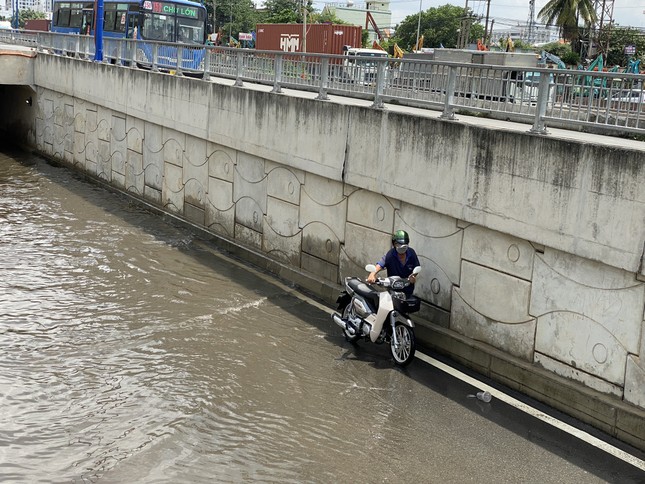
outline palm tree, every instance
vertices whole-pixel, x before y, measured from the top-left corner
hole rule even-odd
[[[560,28],[560,33],[563,39],[569,41],[573,44],[577,44],[579,37],[579,20],[582,19],[587,27],[596,22],[597,18],[593,0],[549,0],[547,4],[538,12],[538,17],[547,25],[556,25]]]

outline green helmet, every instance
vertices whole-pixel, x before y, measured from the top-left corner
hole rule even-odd
[[[403,230],[398,230],[393,234],[392,239],[392,244],[399,243],[397,244],[408,245],[410,240],[409,236],[407,232]]]

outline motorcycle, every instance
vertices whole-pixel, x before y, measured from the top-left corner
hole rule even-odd
[[[402,290],[411,284],[408,279],[397,276],[378,278],[373,286],[357,277],[346,277],[344,283],[345,289],[337,299],[339,313],[332,313],[332,320],[342,328],[347,341],[354,343],[363,338],[377,344],[389,343],[392,356],[397,365],[406,366],[412,361],[416,348],[414,325],[408,315],[419,310],[421,301],[413,296],[408,297]],[[377,268],[371,264],[364,267],[367,272],[374,272]],[[421,270],[421,266],[416,266],[412,274],[417,275]]]

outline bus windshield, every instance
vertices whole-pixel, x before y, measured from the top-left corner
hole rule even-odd
[[[195,44],[204,44],[205,36],[205,10],[201,7],[171,2],[165,2],[143,1],[142,25],[140,27],[141,37],[149,40]]]

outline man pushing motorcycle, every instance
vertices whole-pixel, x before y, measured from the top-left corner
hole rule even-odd
[[[413,273],[414,268],[420,265],[416,252],[409,245],[410,239],[408,233],[403,230],[397,230],[392,236],[392,247],[381,259],[376,265],[376,270],[370,273],[366,281],[371,284],[375,283],[377,279],[377,273],[386,268],[388,276],[399,276],[403,278],[407,278],[411,284],[404,289],[405,294],[409,296],[413,293],[417,275]]]
[[[416,347],[413,322],[408,315],[420,310],[420,300],[412,295],[417,276],[421,270],[416,252],[409,245],[409,235],[404,230],[397,230],[392,237],[392,249],[385,254],[376,266],[369,264],[364,269],[370,273],[367,282],[358,277],[349,276],[344,278],[344,289],[337,298],[338,312],[332,313],[332,320],[343,329],[346,340],[354,344],[362,338],[376,344],[386,343],[390,345],[390,350],[396,364],[404,366],[410,363],[414,357]],[[377,278],[377,273],[387,268],[387,278]]]

